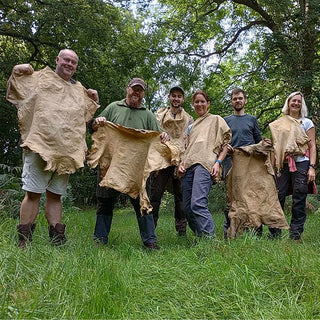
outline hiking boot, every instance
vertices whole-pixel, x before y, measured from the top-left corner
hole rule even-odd
[[[293,231],[293,233],[290,229],[289,235],[290,239],[296,242],[301,242],[301,233],[297,231]]]
[[[301,243],[302,241],[300,235],[301,234],[295,233],[291,233],[289,236],[291,240],[297,243]]]
[[[55,226],[55,227],[51,225],[49,227],[49,236],[52,243],[58,246],[66,243],[66,239],[65,232],[66,225],[64,224],[57,223]]]
[[[269,226],[269,232],[267,236],[268,241],[269,240],[273,240],[280,239],[281,237],[281,229],[274,228],[270,228]]]
[[[19,224],[17,225],[18,237],[18,247],[22,249],[25,249],[27,245],[27,244],[32,242],[32,235],[35,229],[36,225],[35,223],[30,223],[26,224]]]
[[[156,244],[158,243],[144,243],[144,245],[147,249],[152,250],[158,250],[160,249],[158,245]]]

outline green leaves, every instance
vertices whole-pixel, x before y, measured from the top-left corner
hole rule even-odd
[[[213,99],[212,112],[225,115],[232,111],[229,106],[229,93],[235,86],[241,86],[247,91],[249,98],[247,112],[256,115],[262,128],[279,115],[279,111],[288,93],[298,89],[304,92],[314,121],[320,118],[318,108],[320,97],[318,90],[320,83],[319,45],[320,19],[320,3],[315,0],[304,1],[282,0],[161,0],[157,1],[93,0],[10,0],[2,0],[0,12],[0,82],[3,88],[0,103],[1,124],[0,129],[0,142],[8,158],[17,159],[17,149],[18,133],[15,115],[16,109],[4,101],[5,85],[14,64],[31,62],[37,70],[46,65],[54,67],[55,57],[60,49],[70,47],[78,53],[80,58],[78,70],[75,75],[84,85],[98,90],[102,107],[115,100],[123,98],[128,80],[135,76],[143,77],[147,82],[146,105],[153,110],[166,104],[169,87],[174,84],[181,84],[187,92],[186,106],[188,110],[188,98],[198,87],[207,90]],[[3,164],[9,162],[2,159]]]
[[[184,42],[173,41],[172,45],[164,46],[164,50],[170,50],[171,55],[183,54],[189,57],[190,61],[197,60],[200,74],[198,81],[192,83],[191,87],[196,88],[199,84],[213,96],[216,103],[213,112],[224,115],[228,110],[228,94],[231,89],[237,86],[243,87],[248,92],[249,102],[247,111],[258,116],[261,127],[266,128],[268,122],[277,117],[287,95],[294,90],[301,90],[305,94],[310,112],[317,123],[319,99],[318,93],[319,79],[319,72],[320,6],[319,1],[265,0],[214,0],[210,1],[200,0],[187,1],[166,0],[161,2],[166,10],[166,17],[161,19],[161,27],[158,32],[165,32],[169,35],[177,34]]]

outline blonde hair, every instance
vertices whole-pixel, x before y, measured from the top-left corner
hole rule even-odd
[[[301,97],[301,101],[302,103],[300,113],[301,117],[307,117],[308,115],[308,111],[303,94],[299,91],[297,91],[292,93],[287,97],[287,98],[284,105],[282,109],[283,114],[287,115],[289,114],[289,110],[288,105],[293,96],[298,95],[302,96]]]

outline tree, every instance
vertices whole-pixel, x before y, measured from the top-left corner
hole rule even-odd
[[[75,78],[80,79],[84,87],[98,89],[102,109],[112,101],[122,99],[125,94],[125,88],[130,78],[138,76],[143,78],[151,85],[147,93],[147,104],[152,103],[154,86],[152,67],[158,57],[149,54],[145,49],[154,40],[150,35],[143,31],[144,25],[129,9],[118,1],[94,0],[0,0],[0,61],[2,67],[0,71],[1,92],[0,103],[0,148],[4,151],[0,153],[0,163],[12,166],[21,165],[21,149],[19,145],[20,136],[15,108],[5,100],[5,92],[6,82],[14,65],[21,63],[31,63],[36,70],[45,66],[55,67],[55,58],[61,48],[71,48],[77,52],[80,59]],[[76,202],[83,205],[91,204],[94,195],[95,183],[95,174],[86,167],[72,176],[70,180]],[[90,134],[86,139],[90,146]]]
[[[0,71],[1,92],[0,105],[0,147],[4,152],[0,153],[0,163],[16,165],[20,162],[19,133],[15,108],[5,100],[5,92],[6,82],[14,65],[20,63],[30,63],[37,69],[47,66],[55,68],[55,58],[61,48],[71,48],[77,52],[80,58],[78,70],[75,75],[76,79],[80,79],[85,87],[95,88],[99,91],[100,101],[103,107],[112,101],[123,98],[128,80],[135,75],[143,76],[146,69],[146,55],[142,48],[142,43],[148,41],[148,36],[140,31],[142,24],[132,14],[129,10],[121,8],[115,1],[91,0],[0,0],[0,60],[2,67]]]
[[[277,116],[287,94],[296,90],[301,90],[305,96],[314,121],[318,123],[319,114],[317,107],[320,101],[318,92],[319,78],[319,67],[320,3],[316,0],[281,0],[192,0],[188,1],[178,0],[159,0],[163,6],[161,10],[165,12],[157,19],[157,25],[161,34],[166,34],[166,45],[161,48],[167,55],[175,55],[180,54],[199,59],[206,65],[202,73],[202,80],[206,87],[220,101],[225,102],[230,99],[226,94],[229,88],[241,85],[249,92],[250,100],[255,102],[257,107],[255,111],[264,125]],[[158,52],[158,47],[150,49]]]

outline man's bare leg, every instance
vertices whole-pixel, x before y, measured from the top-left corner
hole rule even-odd
[[[32,235],[35,229],[36,224],[34,223],[39,212],[39,206],[41,194],[37,193],[29,192],[27,191],[23,200],[21,204],[20,211],[20,223],[17,227],[18,235],[18,246],[21,248],[25,248],[28,242],[32,242]]]
[[[50,225],[54,226],[58,223],[61,223],[62,217],[62,210],[61,195],[55,194],[47,190],[46,193],[46,201],[45,206],[46,218],[49,224]]]
[[[45,207],[46,211],[46,218],[49,224],[49,236],[52,242],[57,245],[61,245],[66,242],[65,231],[65,225],[61,224],[62,216],[62,208],[61,195],[55,194],[47,190],[46,195],[46,203]]]

